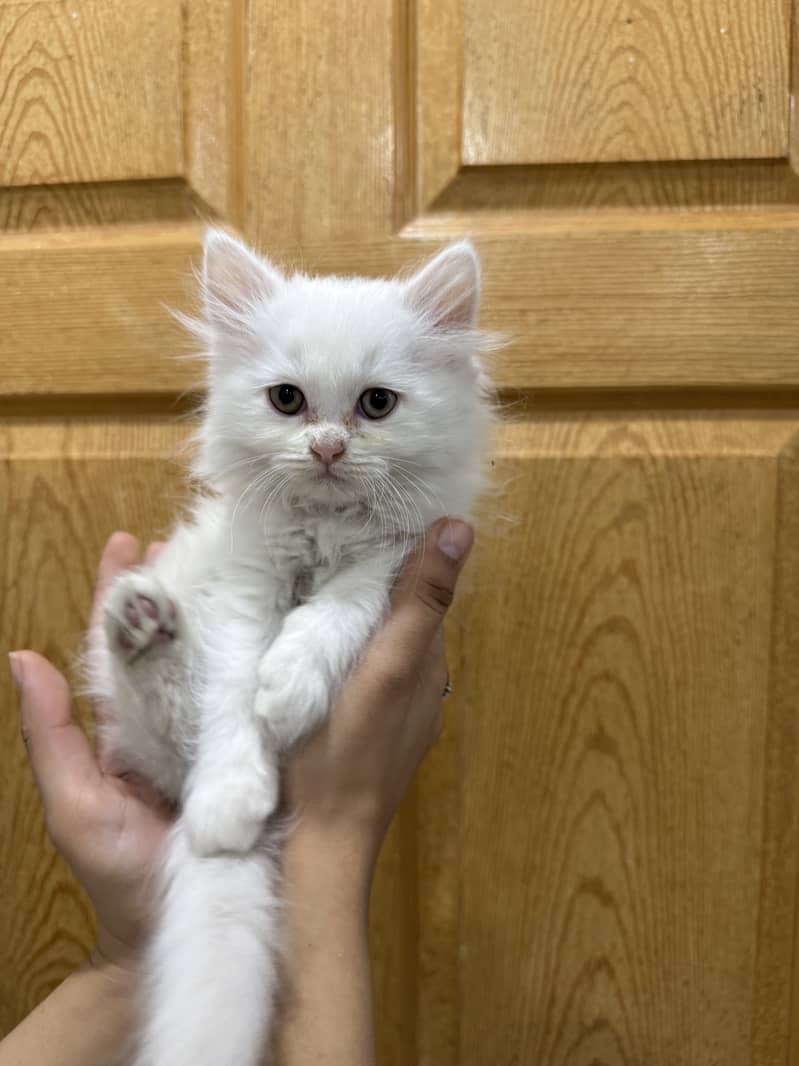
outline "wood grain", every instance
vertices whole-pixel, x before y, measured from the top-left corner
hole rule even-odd
[[[202,378],[165,306],[193,308],[202,217],[221,215],[281,262],[319,272],[393,274],[464,233],[474,236],[484,263],[483,325],[510,336],[492,369],[498,385],[517,398],[498,437],[497,484],[448,629],[448,661],[457,688],[446,705],[447,727],[393,828],[378,870],[371,921],[380,1059],[387,1066],[782,1066],[799,1048],[795,959],[799,823],[798,522],[799,361],[797,180],[782,161],[787,145],[787,6],[779,0],[607,4],[470,0],[278,5],[267,0],[180,3],[28,0],[0,5],[0,292],[0,500],[5,564],[0,568],[1,647],[33,645],[67,667],[81,637],[97,554],[112,528],[162,534],[182,499],[183,474],[173,457],[187,428],[169,405]],[[47,843],[17,729],[16,703],[4,675],[0,696],[0,1032],[13,1024],[76,964],[92,941],[92,917],[84,897]]]
[[[149,225],[167,223],[178,223],[198,217],[200,211],[189,187],[180,178],[150,181],[91,183],[0,188],[0,232],[33,232],[137,224]]]
[[[32,240],[23,234],[6,237],[0,245],[0,285],[5,295],[4,328],[0,335],[0,391],[7,395],[134,392],[171,393],[189,388],[201,377],[197,366],[174,358],[191,350],[190,343],[169,313],[169,308],[197,309],[197,296],[191,263],[197,263],[201,232],[200,225],[151,226],[94,228],[82,233],[44,234]]]
[[[194,0],[184,6],[184,30],[183,75],[185,106],[185,157],[186,175],[193,191],[216,214],[231,224],[241,226],[243,219],[244,197],[243,142],[244,107],[244,54],[246,29],[245,4],[242,0]]]
[[[551,218],[538,235],[528,236],[501,226],[495,213],[496,231],[477,240],[485,275],[482,325],[505,334],[509,345],[497,356],[492,373],[502,388],[634,388],[785,386],[799,384],[798,317],[794,297],[799,281],[799,215],[785,212],[771,219],[708,212],[696,220],[653,218],[651,229],[593,230]],[[194,388],[203,377],[198,364],[172,358],[191,349],[165,308],[197,306],[191,264],[198,261],[201,227],[186,225],[89,231],[73,238],[44,235],[33,245],[21,235],[0,244],[0,283],[8,296],[0,342],[0,396],[51,395],[129,392],[175,393]],[[449,217],[432,216],[416,227],[417,237],[380,242],[305,244],[301,255],[287,247],[269,247],[279,261],[314,271],[384,275],[406,268],[462,231]]]
[[[784,0],[744,0],[732,6],[725,0],[702,0],[688,5],[672,0],[657,4],[587,2],[566,10],[560,0],[536,0],[522,5],[512,0],[465,0],[463,162],[469,164],[540,163],[683,159],[782,157],[788,152],[788,13]]]
[[[405,104],[396,116],[400,144],[403,132],[408,146],[408,202],[402,205],[399,213],[403,222],[427,207],[455,177],[461,164],[461,118],[463,93],[463,7],[461,0],[421,0],[397,8],[407,10],[407,39],[397,61],[397,85],[394,91]]]
[[[787,5],[787,15],[789,19],[790,51],[791,60],[790,71],[790,97],[788,117],[788,161],[794,172],[799,172],[799,118],[796,111],[796,96],[799,85],[799,72],[796,61],[797,51],[799,44],[799,9],[792,3]]]
[[[428,205],[427,216],[445,213],[480,232],[498,225],[512,214],[520,232],[570,218],[599,227],[617,215],[625,225],[670,213],[697,217],[709,213],[757,212],[761,214],[781,209],[794,210],[799,202],[799,177],[784,159],[693,162],[469,167],[462,168]]]
[[[147,0],[132,5],[124,0],[33,0],[0,4],[0,70],[4,71],[0,93],[0,185],[23,185],[176,176],[183,172],[180,75],[181,31],[179,0]]]
[[[796,901],[796,853],[783,847],[797,829],[797,634],[791,620],[797,578],[796,515],[783,509],[782,487],[795,479],[796,418],[629,415],[538,419],[505,428],[498,476],[509,485],[502,505],[516,521],[504,536],[483,538],[470,568],[476,595],[466,600],[461,625],[450,634],[463,672],[458,680],[460,854],[450,869],[449,890],[458,893],[458,1045],[446,1062],[508,1066],[512,1063],[695,1066],[784,1062],[788,1048],[793,943],[777,933]],[[787,601],[774,585],[775,573],[787,585]],[[441,982],[450,982],[447,952]]]
[[[142,420],[111,418],[88,423],[28,420],[0,426],[0,512],[4,517],[3,589],[0,598],[0,648],[34,647],[70,673],[84,628],[99,551],[114,528],[129,528],[145,538],[163,531],[181,496],[179,467],[165,458],[174,453],[185,428],[159,419]],[[0,969],[0,1034],[12,1027],[85,957],[93,936],[93,917],[86,898],[44,836],[40,805],[19,734],[16,700],[7,670],[0,685],[0,878],[0,941],[4,955]]]
[[[780,452],[778,462],[776,531],[774,548],[773,599],[768,720],[764,755],[774,786],[767,790],[762,814],[763,842],[761,853],[762,886],[758,918],[756,964],[753,987],[758,991],[752,1014],[752,1063],[782,1062],[785,1058],[786,994],[783,975],[772,960],[781,957],[787,929],[794,929],[794,953],[788,998],[789,1064],[799,1062],[799,1031],[797,1005],[799,990],[796,969],[797,908],[799,899],[792,898],[788,878],[796,881],[797,855],[788,842],[797,838],[795,799],[797,774],[797,722],[796,665],[799,660],[799,630],[794,622],[799,615],[799,582],[797,578],[797,540],[794,530],[794,516],[799,514],[799,488],[797,442],[796,434]]]
[[[0,511],[6,516],[4,584],[0,598],[0,648],[34,647],[70,674],[87,616],[96,563],[107,536],[116,528],[133,530],[143,541],[164,536],[186,495],[180,454],[189,426],[173,418],[116,416],[63,420],[55,418],[15,419],[0,427]],[[39,802],[19,735],[16,699],[7,672],[0,681],[0,941],[4,948],[0,973],[0,1036],[9,1030],[83,959],[92,945],[93,919],[87,900],[45,838]],[[377,874],[372,911],[372,945],[380,1019],[379,1038],[383,1062],[412,1062],[416,1041],[415,1025],[407,1013],[418,986],[416,798],[411,794],[387,842]],[[79,705],[88,725],[88,707]]]
[[[390,830],[381,852],[372,891],[370,914],[370,955],[372,962],[376,1025],[377,1060],[381,1066],[398,1066],[419,1061],[419,997],[421,993],[419,928],[420,878],[424,875],[418,859],[419,820],[416,788],[412,788]]]
[[[372,240],[391,231],[394,213],[395,152],[391,70],[393,55],[393,4],[386,0],[337,6],[334,15],[316,0],[300,0],[290,5],[258,3],[251,6],[248,42],[248,103],[245,133],[247,184],[245,235],[265,245],[285,247],[295,256],[306,242],[329,240]]]
[[[499,481],[506,486],[501,506],[516,522],[504,535],[485,529],[450,632],[450,661],[457,684],[446,742],[429,763],[387,850],[376,893],[373,927],[385,1062],[407,1062],[413,1049],[435,1049],[439,1063],[561,1062],[664,1063],[750,1062],[732,1047],[747,1019],[769,1019],[766,1036],[784,1050],[791,945],[779,933],[795,894],[795,859],[780,847],[795,827],[797,681],[790,598],[779,597],[771,576],[796,589],[796,510],[778,510],[781,483],[795,479],[796,416],[656,416],[549,416],[506,426],[499,441]],[[2,644],[36,646],[64,665],[79,640],[98,551],[110,529],[127,526],[146,536],[161,533],[181,499],[179,468],[169,463],[185,430],[171,421],[113,417],[62,423],[57,419],[16,421],[0,433],[9,579],[2,607]],[[8,956],[2,1025],[7,1028],[70,969],[91,939],[91,921],[84,900],[42,839],[36,798],[16,731],[14,702],[6,681],[1,716],[4,794],[0,868],[11,871],[0,914]],[[771,617],[783,635],[778,649],[770,647]],[[515,593],[495,575],[513,572]],[[747,524],[730,521],[745,509]]]

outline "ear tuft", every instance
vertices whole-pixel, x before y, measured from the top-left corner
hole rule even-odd
[[[220,229],[209,229],[205,235],[203,245],[204,252],[202,278],[206,314],[210,323],[218,325],[229,325],[241,319],[256,304],[272,298],[282,279],[280,273],[266,260],[258,256],[243,243]]]
[[[415,274],[407,283],[407,298],[412,306],[430,320],[436,329],[447,330],[463,330],[471,328],[476,320],[480,294],[480,264],[476,251],[470,241],[464,240],[448,246]]]

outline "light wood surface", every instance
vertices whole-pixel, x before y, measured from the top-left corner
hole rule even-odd
[[[393,106],[391,96],[393,5],[387,0],[352,3],[324,11],[317,0],[298,0],[280,14],[272,3],[252,4],[248,59],[250,81],[245,132],[248,178],[245,226],[250,237],[300,257],[307,241],[370,240],[389,232],[393,216],[394,154]]]
[[[797,417],[742,413],[659,416],[610,411],[599,415],[549,413],[504,427],[497,449],[497,474],[510,524],[486,520],[450,632],[448,655],[456,693],[447,706],[447,733],[422,774],[415,811],[417,848],[403,852],[423,888],[413,920],[396,930],[384,957],[399,954],[410,929],[418,928],[417,1061],[512,1064],[518,1062],[632,1064],[785,1062],[791,1025],[792,939],[797,854],[784,846],[797,830],[797,584]],[[388,902],[399,893],[391,873],[382,886]],[[408,1062],[398,1043],[384,1061]],[[498,586],[496,575],[509,569],[515,582]],[[730,511],[746,512],[746,523],[730,523]]]
[[[99,227],[126,225],[178,224],[200,213],[191,189],[180,179],[164,179],[150,182],[120,181],[97,183],[73,183],[9,187],[0,189],[0,227],[3,233],[47,234],[59,230],[95,230]],[[40,301],[43,294],[29,287],[19,298]]]
[[[166,529],[181,496],[179,469],[170,461],[186,428],[159,420],[137,420],[129,417],[71,423],[59,419],[23,420],[0,427],[0,512],[3,516],[5,594],[0,603],[0,646],[5,649],[29,646],[39,650],[74,678],[74,664],[85,626],[98,555],[111,529],[127,527],[146,539]],[[7,672],[0,694],[0,933],[0,1032],[6,1032],[84,958],[92,937],[93,919],[87,899],[45,838],[39,800],[19,733],[16,700]]]
[[[180,4],[175,0],[147,0],[133,4],[120,0],[47,0],[40,2],[0,4],[0,69],[3,83],[0,98],[0,185],[21,185],[173,176],[182,173],[182,151],[180,91],[181,33]]]
[[[799,427],[799,188],[789,152],[788,8],[779,0],[612,5],[472,0],[276,5],[265,0],[144,4],[20,0],[0,11],[0,343],[0,646],[35,646],[68,670],[79,647],[96,561],[107,534],[121,526],[145,538],[165,532],[185,493],[179,452],[202,371],[166,309],[197,306],[193,272],[206,219],[233,226],[290,268],[378,275],[405,269],[449,239],[471,234],[484,262],[483,326],[508,336],[491,369],[507,403],[495,453],[496,484],[449,629],[448,656],[456,692],[446,704],[447,729],[406,801],[380,862],[371,917],[381,1066],[782,1066],[799,1064],[796,962],[799,628],[797,431]],[[45,840],[37,797],[26,766],[10,680],[0,690],[0,1032],[10,1027],[84,956],[93,935],[87,900]]]
[[[766,386],[799,384],[799,353],[794,295],[799,284],[799,215],[789,212],[743,217],[707,213],[700,224],[658,217],[647,230],[629,231],[630,213],[597,231],[562,218],[527,238],[498,210],[489,221],[495,231],[477,239],[485,274],[483,325],[504,335],[507,344],[493,359],[494,381],[503,388]],[[198,366],[171,357],[191,350],[170,316],[169,309],[196,307],[190,269],[198,262],[201,225],[197,222],[171,227],[95,230],[70,238],[49,234],[34,243],[21,235],[0,245],[0,268],[6,277],[5,329],[0,334],[0,396],[159,392],[169,394],[192,389],[198,382]],[[426,215],[415,239],[371,244],[310,244],[276,257],[285,264],[310,270],[384,274],[402,270],[456,235],[481,225],[473,214]]]
[[[500,474],[513,482],[505,503],[511,513],[535,513],[536,519],[481,545],[474,580],[479,583],[458,637],[467,646],[459,685],[461,790],[458,1044],[465,1061],[484,1063],[748,1063],[785,1061],[792,975],[791,905],[797,873],[795,852],[782,844],[797,830],[797,569],[797,510],[786,511],[785,491],[795,500],[797,418],[660,416],[619,414],[544,417],[505,431]],[[514,571],[517,583],[489,595],[485,583],[492,571]]]
[[[787,154],[788,8],[781,0],[704,0],[691,4],[669,0],[656,4],[611,4],[590,0],[566,8],[560,0],[533,0],[522,5],[514,0],[464,0],[465,26],[463,161],[470,164],[583,162],[596,161],[775,157]]]
[[[246,45],[245,0],[192,0],[183,5],[184,29],[183,69],[185,118],[184,123],[185,153],[185,172],[190,189],[211,214],[220,215],[233,225],[242,225],[244,186],[244,104],[241,81],[244,71],[244,50]]]

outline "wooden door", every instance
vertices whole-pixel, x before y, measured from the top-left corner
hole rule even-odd
[[[0,3],[0,215],[3,566],[0,626],[3,646],[35,646],[65,665],[78,645],[100,545],[115,526],[146,536],[166,526],[183,483],[174,456],[197,369],[169,357],[186,349],[162,305],[187,306],[202,219],[219,218],[289,265],[373,274],[396,270],[464,232],[474,237],[485,263],[484,325],[510,335],[493,371],[508,411],[496,447],[497,486],[449,635],[456,694],[448,703],[448,728],[393,829],[376,884],[373,920],[381,1063],[399,1066],[769,1066],[799,1061],[795,1016],[799,658],[799,390],[799,186],[792,165],[790,6],[785,0],[666,0],[656,5],[630,0],[354,0],[341,4],[228,0],[28,0]],[[1,1026],[8,1028],[76,964],[91,941],[91,912],[47,842],[17,731],[15,702],[6,683],[0,713]]]

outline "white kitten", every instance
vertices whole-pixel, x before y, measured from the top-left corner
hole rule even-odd
[[[162,909],[146,962],[147,992],[138,1066],[255,1066],[264,1046],[276,987],[277,869],[263,830],[278,801],[278,754],[320,723],[365,643],[385,613],[391,580],[416,536],[441,514],[467,514],[484,480],[484,456],[491,417],[476,325],[480,267],[470,243],[453,244],[408,281],[286,277],[230,236],[211,230],[205,241],[202,336],[209,355],[209,386],[196,471],[215,492],[196,501],[191,520],[179,525],[155,564],[120,576],[110,589],[91,657],[91,689],[113,708],[103,739],[116,762],[143,775],[182,807],[165,863]]]

